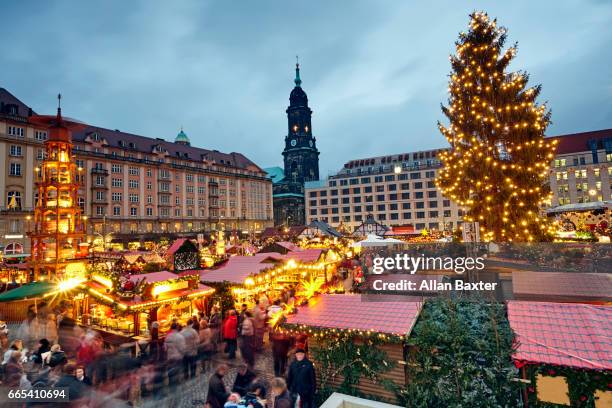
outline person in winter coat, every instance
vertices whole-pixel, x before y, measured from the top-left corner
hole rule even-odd
[[[209,380],[209,384],[206,402],[206,404],[210,406],[210,408],[221,408],[225,403],[230,395],[227,391],[223,381],[223,377],[228,373],[228,367],[224,364],[220,364],[216,369],[214,374],[212,374]]]
[[[187,323],[187,325],[180,333],[183,337],[185,341],[184,367],[185,375],[187,379],[195,377],[196,373],[197,356],[198,352],[199,340],[199,334],[192,326],[194,322],[190,319]]]
[[[235,310],[230,310],[227,318],[224,322],[223,327],[223,336],[225,340],[226,344],[226,350],[229,359],[235,359],[237,346],[237,319]]]
[[[272,393],[274,399],[273,408],[292,408],[294,405],[288,390],[287,385],[284,379],[279,377],[276,377],[271,381]]]
[[[272,345],[272,349],[274,372],[275,376],[279,377],[284,376],[287,367],[287,363],[289,350],[291,346],[291,339],[286,335],[276,330],[271,332],[270,337]]]
[[[232,392],[236,392],[242,396],[246,395],[257,376],[247,365],[242,365],[238,368],[238,372],[232,388]]]
[[[221,325],[222,321],[220,312],[218,306],[213,306],[211,312],[208,322],[208,324],[212,332],[212,340],[216,350],[217,350],[217,346],[220,340]]]
[[[301,403],[301,408],[314,408],[314,397],[316,390],[316,380],[314,367],[311,361],[307,358],[303,349],[297,348],[295,354],[295,359],[291,364],[289,368],[287,381],[289,390],[295,403],[295,401],[299,395]]]
[[[241,329],[241,339],[240,348],[242,357],[247,365],[252,369],[255,363],[254,346],[254,341],[255,329],[253,320],[252,315],[250,311],[245,311]]]
[[[253,310],[253,318],[255,330],[255,342],[254,347],[256,351],[260,351],[263,347],[263,340],[265,332],[266,310],[264,306],[258,301],[257,301],[255,306]]]
[[[205,320],[200,320],[199,341],[199,347],[198,351],[199,357],[202,363],[202,370],[206,372],[208,363],[211,359],[213,352],[215,346],[214,345],[212,339],[212,332]]]
[[[28,310],[26,319],[22,322],[18,329],[16,338],[21,339],[23,342],[25,348],[29,350],[34,350],[36,343],[39,338],[35,337],[38,335],[38,322],[36,318],[37,316],[35,312],[32,309]]]
[[[185,340],[179,331],[179,325],[176,323],[172,323],[171,328],[165,339],[164,346],[167,358],[167,368],[169,383],[171,387],[179,384],[182,375],[180,375],[183,362],[183,358],[185,354]]]

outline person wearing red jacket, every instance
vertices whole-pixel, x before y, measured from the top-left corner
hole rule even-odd
[[[237,335],[238,323],[236,314],[236,310],[230,310],[227,318],[224,322],[223,327],[223,336],[226,343],[225,351],[228,353],[228,359],[235,359],[236,355],[237,345]]]

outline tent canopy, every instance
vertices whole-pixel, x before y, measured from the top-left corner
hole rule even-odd
[[[370,234],[364,240],[357,242],[352,245],[354,247],[370,247],[385,246],[404,243],[404,241],[392,238],[388,238],[384,239],[376,235]]]
[[[27,284],[0,294],[0,302],[4,302],[27,299],[28,298],[38,298],[56,289],[56,284],[49,282],[46,281],[42,282],[35,282]]]

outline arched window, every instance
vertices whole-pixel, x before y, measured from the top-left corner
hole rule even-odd
[[[7,255],[22,254],[23,252],[23,245],[19,243],[9,243],[5,248],[4,252],[6,256]]]

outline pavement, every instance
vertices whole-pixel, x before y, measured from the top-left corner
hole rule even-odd
[[[214,367],[221,363],[227,364],[229,368],[229,372],[224,378],[224,382],[228,391],[230,391],[232,387],[237,374],[238,368],[243,362],[238,351],[235,360],[228,360],[225,354],[220,352],[213,356],[212,362],[204,374],[201,370],[201,365],[198,365],[198,375],[193,379],[187,380],[173,390],[166,389],[168,395],[162,397],[158,396],[154,396],[143,399],[136,405],[147,408],[162,407],[183,408],[204,407],[207,395],[208,387],[208,380],[214,371]],[[274,378],[273,361],[271,351],[266,343],[262,352],[256,354],[255,366],[255,370],[259,378],[268,384]]]

